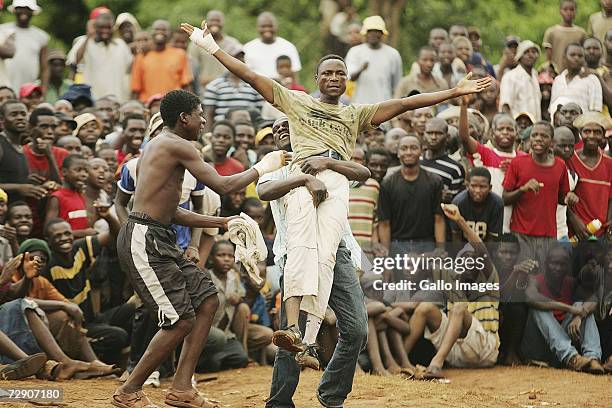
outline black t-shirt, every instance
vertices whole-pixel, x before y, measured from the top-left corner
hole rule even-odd
[[[389,220],[391,227],[391,239],[403,241],[412,240],[434,241],[434,214],[444,215],[441,208],[441,193],[443,189],[443,183],[439,177],[421,168],[418,177],[413,181],[408,181],[403,178],[400,169],[382,180],[380,191],[378,213],[379,221]]]
[[[468,224],[478,235],[483,240],[499,239],[502,233],[504,206],[502,198],[491,191],[482,205],[477,207],[470,197],[468,191],[464,190],[453,199],[452,203],[457,205],[461,214]],[[453,231],[459,231],[459,227],[455,222],[451,222],[451,227]],[[465,237],[462,238],[465,242]]]
[[[90,269],[95,262],[96,258],[101,253],[101,247],[97,237],[93,236],[88,237],[74,241],[71,254],[72,256],[68,263],[63,263],[53,254],[43,274],[51,281],[58,291],[72,302],[80,306],[84,314],[85,321],[91,322],[94,316],[91,300],[91,296]]]
[[[27,184],[28,183],[29,170],[26,157],[22,152],[18,152],[9,141],[3,131],[0,135],[0,145],[3,151],[3,155],[0,161],[0,184]],[[18,192],[11,192],[9,195],[9,201],[12,202],[25,199]]]

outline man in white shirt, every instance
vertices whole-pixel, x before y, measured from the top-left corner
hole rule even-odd
[[[257,23],[257,29],[260,37],[250,41],[244,45],[245,59],[245,63],[256,72],[270,78],[274,78],[278,76],[276,68],[276,61],[279,56],[283,55],[287,55],[291,60],[293,71],[297,72],[301,70],[301,64],[298,52],[296,48],[292,43],[281,37],[277,36],[277,31],[278,27],[276,17],[271,12],[263,12],[258,16]]]
[[[584,48],[578,44],[570,44],[565,51],[566,69],[554,79],[551,95],[551,101],[550,105],[551,117],[556,109],[558,98],[564,97],[578,104],[581,108],[583,112],[592,111],[602,111],[603,104],[601,84],[596,75],[587,73],[586,68]]]
[[[519,64],[513,69],[504,75],[501,80],[499,104],[501,110],[510,114],[513,116],[522,112],[528,112],[534,117],[536,121],[541,120],[541,95],[537,72],[534,67],[540,53],[540,49],[538,45],[529,40],[525,40],[520,43],[517,49],[515,60]]]
[[[384,21],[380,16],[370,16],[364,20],[361,33],[365,36],[367,42],[350,48],[345,59],[351,81],[357,82],[351,103],[370,104],[392,99],[394,91],[403,75],[402,59],[398,51],[382,42],[384,36],[389,35]]]
[[[115,95],[121,102],[125,102],[130,97],[128,74],[132,64],[133,56],[129,47],[121,38],[112,38],[114,21],[112,14],[108,13],[102,13],[97,16],[94,23],[94,31],[93,36],[87,36],[75,45],[76,50],[76,60],[68,63],[83,64],[83,82],[92,85],[92,93],[96,99],[107,95]]]

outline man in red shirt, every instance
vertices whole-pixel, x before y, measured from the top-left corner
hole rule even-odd
[[[585,240],[592,235],[603,237],[605,232],[608,237],[612,237],[612,228],[610,224],[612,220],[612,190],[611,186],[612,180],[612,158],[604,154],[600,148],[605,140],[606,130],[612,128],[612,122],[609,118],[598,112],[587,112],[576,119],[573,125],[581,131],[583,146],[582,150],[576,151],[569,161],[569,166],[577,173],[579,181],[576,187],[575,192],[579,199],[575,207],[569,212],[568,217],[573,234],[580,240]],[[605,226],[593,234],[585,227],[596,218]]]
[[[569,182],[565,163],[559,158],[553,155],[551,147],[554,130],[550,123],[543,121],[538,121],[533,127],[530,138],[531,142],[531,154],[527,156],[517,157],[510,162],[503,183],[504,190],[502,197],[505,205],[513,205],[510,229],[518,238],[521,250],[521,259],[529,258],[539,260],[542,265],[545,255],[557,238],[556,223],[556,211],[558,203],[573,206],[578,198],[569,191]]]
[[[231,157],[228,157],[228,151],[234,144],[235,132],[235,128],[231,122],[224,120],[213,123],[211,142],[214,167],[218,174],[222,176],[230,176],[245,171],[244,166],[237,160]]]
[[[530,308],[521,348],[524,355],[531,360],[544,361],[554,365],[562,364],[576,371],[586,371],[596,374],[604,374],[604,369],[600,362],[602,352],[599,333],[593,312],[596,308],[597,302],[575,302],[575,281],[570,275],[570,258],[566,249],[561,246],[554,246],[547,252],[545,262],[541,264],[544,272],[530,278],[525,294]],[[579,346],[580,350],[573,346]]]
[[[62,148],[53,146],[55,139],[55,131],[59,121],[52,111],[46,108],[38,108],[33,110],[29,119],[31,142],[24,146],[24,151],[28,164],[29,169],[31,174],[37,174],[44,181],[50,180],[58,183],[62,182],[59,169],[62,164],[64,159],[69,155],[68,151]]]

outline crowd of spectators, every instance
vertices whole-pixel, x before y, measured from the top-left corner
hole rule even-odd
[[[349,223],[364,259],[402,254],[442,256],[445,243],[470,243],[457,257],[485,255],[487,262],[481,276],[470,278],[500,283],[500,290],[450,299],[444,293],[384,292],[376,289],[376,277],[357,264],[368,311],[368,344],[360,359],[361,369],[379,375],[397,374],[424,364],[428,379],[441,376],[443,366],[478,367],[532,363],[600,374],[612,372],[612,157],[612,123],[609,112],[612,100],[612,0],[601,0],[601,11],[590,16],[587,30],[574,24],[577,2],[561,0],[559,24],[547,29],[542,39],[521,39],[508,33],[498,65],[487,59],[478,27],[435,27],[414,61],[402,61],[399,51],[384,43],[389,31],[380,15],[360,20],[354,9],[344,0],[330,22],[327,49],[345,58],[349,79],[344,103],[370,103],[452,88],[466,75],[495,77],[494,85],[482,93],[409,112],[360,135],[351,159],[369,168],[372,177],[350,188]],[[220,175],[232,175],[252,167],[263,155],[275,149],[278,136],[291,130],[279,111],[252,88],[194,45],[166,20],[157,20],[145,30],[131,14],[99,7],[91,11],[86,33],[75,39],[69,51],[48,48],[49,34],[31,24],[32,15],[44,12],[34,0],[13,0],[0,34],[0,379],[15,379],[33,375],[49,379],[83,379],[128,373],[140,358],[159,326],[132,290],[118,263],[115,239],[129,213],[137,179],[137,160],[144,146],[165,128],[158,111],[162,97],[172,89],[188,89],[201,97],[208,123],[194,146]],[[274,363],[273,331],[279,328],[279,274],[273,246],[276,228],[270,204],[258,198],[255,183],[240,192],[220,196],[186,171],[179,205],[201,214],[229,216],[246,213],[259,224],[269,250],[268,260],[259,267],[266,280],[258,286],[237,264],[226,231],[175,226],[177,243],[188,259],[209,270],[219,293],[220,305],[197,369],[204,372]],[[224,13],[215,9],[206,15],[209,30],[221,49],[289,89],[316,94],[299,83],[300,57],[297,47],[279,34],[278,20],[270,11],[257,17],[258,37],[244,44],[224,31]],[[323,366],[330,359],[338,334],[333,313],[329,311],[319,338]],[[414,275],[433,280],[453,270],[388,270],[380,278],[389,284]],[[152,385],[173,374],[176,361],[171,357],[146,382]]]

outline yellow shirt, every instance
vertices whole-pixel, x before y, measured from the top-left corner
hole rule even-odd
[[[373,128],[371,122],[380,104],[363,104],[335,105],[324,103],[303,92],[289,90],[273,81],[274,106],[283,112],[289,119],[292,149],[294,154],[293,163],[298,163],[307,157],[322,153],[328,150],[334,150],[345,160],[349,160],[352,154],[358,134],[363,131]]]

